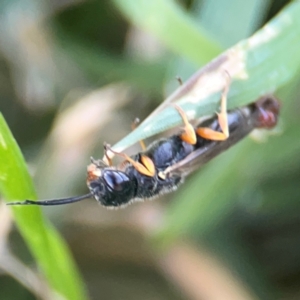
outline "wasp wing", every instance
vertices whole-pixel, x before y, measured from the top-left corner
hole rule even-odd
[[[223,152],[234,145],[241,140],[251,132],[255,127],[254,116],[249,112],[251,111],[248,107],[244,107],[233,111],[228,115],[229,127],[230,134],[228,139],[224,141],[215,141],[203,140],[203,143],[197,143],[203,146],[196,147],[194,151],[182,160],[166,169],[163,173],[166,175],[178,174],[182,174],[186,175],[198,169],[209,161]]]
[[[182,175],[184,176],[189,174],[200,168],[206,163],[216,156],[220,153],[224,151],[225,149],[221,151],[220,147],[216,147],[217,142],[213,142],[206,147],[200,148],[194,151],[184,159],[166,169],[163,173],[168,176],[177,175]]]

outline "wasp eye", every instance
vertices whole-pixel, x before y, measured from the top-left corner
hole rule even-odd
[[[103,177],[104,180],[108,187],[115,191],[121,191],[125,188],[126,184],[126,183],[130,181],[130,179],[125,173],[114,170],[108,170],[104,172]]]

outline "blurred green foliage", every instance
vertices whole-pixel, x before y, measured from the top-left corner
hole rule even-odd
[[[72,148],[64,148],[67,155],[66,163],[56,169],[41,159],[46,156],[58,161],[52,142],[62,144],[72,135],[71,130],[80,136],[81,128],[92,119],[70,126],[63,137],[54,134],[63,115],[79,103],[87,101],[84,96],[100,87],[120,82],[128,84],[134,89],[131,102],[118,111],[111,114],[111,121],[89,137],[96,142],[85,150],[85,139],[79,140],[75,148],[84,148],[87,161],[91,151],[99,157],[99,150],[105,138],[114,143],[129,129],[130,120],[137,116],[144,118],[165,98],[165,92],[175,88],[175,75],[181,75],[185,81],[193,72],[227,48],[237,43],[250,58],[247,62],[248,80],[234,83],[230,92],[231,107],[251,102],[259,95],[272,92],[282,100],[281,121],[276,131],[267,136],[259,136],[260,142],[247,139],[206,166],[173,195],[173,199],[166,206],[162,224],[155,236],[154,242],[166,245],[184,238],[200,246],[204,245],[224,260],[228,265],[259,299],[297,299],[300,293],[298,285],[300,273],[299,198],[300,193],[299,130],[299,37],[300,3],[286,1],[232,0],[222,3],[216,0],[188,1],[124,1],[52,1],[16,0],[0,2],[0,109],[27,160],[35,171],[38,194],[44,196],[40,186],[47,185],[54,197],[66,193],[85,193],[83,175],[65,176],[63,172],[68,164],[84,171],[84,162],[72,161],[74,153]],[[67,299],[82,299],[81,283],[65,246],[48,222],[43,223],[39,208],[20,208],[14,210],[20,231],[52,288],[64,294]],[[36,197],[20,152],[2,119],[0,126],[1,134],[10,151],[0,148],[1,195],[6,199]],[[109,272],[101,274],[88,270],[98,265],[96,260],[80,267],[93,277],[85,276],[92,298],[117,299],[125,295],[120,287],[120,294],[113,281],[107,296],[104,292]],[[260,50],[244,41],[278,13],[278,17],[264,31],[278,37],[266,41]],[[155,299],[182,299],[179,292],[162,288],[160,284]],[[86,244],[93,248],[98,242],[74,229],[69,241],[80,235],[79,247]],[[0,299],[16,299],[17,288],[3,289],[0,276]],[[208,98],[199,111],[199,115],[213,112],[219,100],[215,97],[211,106]],[[127,299],[139,299],[134,280]],[[61,209],[54,212],[68,222],[72,217]],[[22,248],[10,241],[14,252],[22,257]],[[99,251],[113,238],[109,235],[101,240]],[[62,182],[61,186],[53,186],[48,180],[52,177]],[[113,212],[105,211],[101,217],[116,218]],[[128,285],[128,272],[118,279]],[[129,248],[137,248],[138,243],[129,239]],[[142,125],[134,139],[143,138]],[[46,182],[41,174],[41,169],[49,173]],[[119,103],[119,97],[110,99],[109,103]],[[75,258],[79,260],[84,256],[94,256],[88,252]],[[2,178],[11,175],[8,185]],[[109,265],[110,259],[108,255],[102,260]],[[164,114],[161,119],[170,121]],[[154,126],[161,123],[154,119]],[[23,259],[27,263],[33,260]],[[129,260],[126,266],[132,266]]]
[[[64,242],[51,225],[42,218],[40,208],[34,207],[29,207],[24,210],[20,207],[13,207],[15,220],[23,236],[36,259],[39,263],[50,285],[57,291],[69,299],[84,299],[83,287],[81,285],[79,276]],[[32,182],[27,170],[23,157],[1,114],[0,117],[0,137],[1,141],[0,148],[0,155],[1,159],[0,164],[1,175],[0,184],[0,189],[2,194],[7,200],[24,199],[32,199],[36,198]],[[59,262],[54,265],[53,261]]]

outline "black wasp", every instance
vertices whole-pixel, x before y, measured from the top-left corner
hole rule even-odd
[[[187,175],[239,141],[256,128],[273,128],[276,124],[280,108],[277,100],[272,96],[266,96],[249,105],[229,111],[226,110],[226,97],[227,89],[222,93],[221,106],[221,112],[216,116],[210,118],[193,127],[189,122],[185,113],[178,105],[174,106],[181,116],[184,124],[183,130],[178,134],[155,141],[144,151],[130,157],[123,153],[114,152],[107,144],[105,148],[105,154],[108,150],[126,159],[120,166],[113,167],[110,158],[107,163],[101,160],[93,160],[87,169],[87,183],[90,193],[77,197],[36,201],[30,200],[8,203],[10,205],[58,205],[71,203],[90,198],[94,198],[105,207],[112,208],[123,207],[135,201],[150,199],[159,195],[173,191],[182,183]]]

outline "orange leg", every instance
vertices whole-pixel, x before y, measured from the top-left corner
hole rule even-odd
[[[189,122],[186,114],[182,109],[181,107],[175,104],[173,104],[175,108],[179,113],[183,121],[184,125],[183,132],[180,136],[181,139],[186,142],[193,145],[196,144],[197,139],[196,134],[194,128],[190,122]]]
[[[122,157],[127,161],[132,164],[135,169],[142,174],[147,176],[152,177],[154,176],[156,171],[155,168],[153,161],[148,157],[144,155],[141,155],[141,163],[137,161],[135,161],[127,155],[124,153],[115,152],[115,151],[110,148],[110,145],[106,144],[104,146],[105,152],[108,150],[117,155]]]
[[[108,165],[108,166],[112,166],[112,160],[107,153],[107,149],[108,150],[117,155],[121,156],[126,159],[125,160],[130,162],[139,172],[145,175],[152,176],[154,176],[155,172],[155,168],[153,166],[154,172],[152,169],[153,162],[148,158],[144,156],[141,157],[142,163],[143,161],[144,166],[138,162],[133,161],[130,157],[125,154],[121,153],[118,153],[112,150],[108,144],[104,144],[104,149],[105,163],[109,164]],[[140,121],[137,117],[132,123],[131,127],[133,131],[137,126],[137,125]],[[143,140],[139,141],[139,142],[142,149],[144,151],[147,149]],[[142,168],[146,166],[147,171]],[[153,175],[149,175],[152,174],[153,172]]]
[[[200,127],[196,129],[197,134],[203,138],[211,140],[220,141],[226,140],[229,136],[229,132],[227,114],[227,95],[229,90],[230,80],[229,74],[226,72],[227,76],[228,74],[226,85],[223,92],[222,91],[221,102],[221,106],[220,113],[217,113],[218,117],[218,120],[221,128],[221,132],[216,131],[209,128],[204,127]]]

